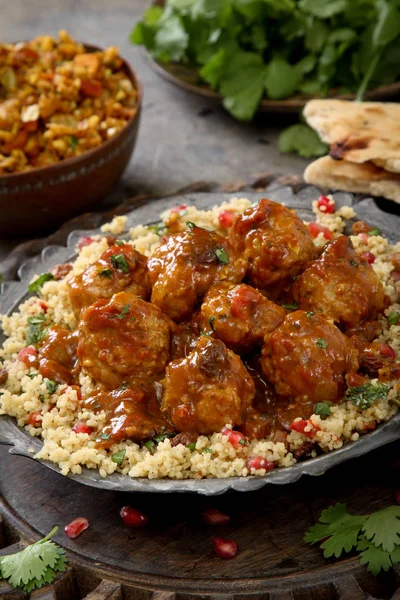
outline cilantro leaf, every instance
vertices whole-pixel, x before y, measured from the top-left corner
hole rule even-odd
[[[45,320],[46,318],[44,314],[40,314],[28,318],[28,327],[26,335],[26,342],[28,346],[36,344],[43,340],[47,334],[47,327],[45,327]]]
[[[287,128],[280,134],[278,142],[280,152],[285,153],[289,153],[294,152],[305,158],[309,158],[321,156],[327,153],[328,149],[327,145],[321,141],[317,133],[306,124],[296,124]]]
[[[59,386],[59,384],[54,381],[47,379],[45,379],[46,388],[50,395],[54,394],[57,389]]]
[[[225,249],[223,248],[216,248],[215,250],[215,254],[219,263],[223,265],[225,265],[229,264],[229,258],[227,253]]]
[[[188,44],[188,35],[184,28],[183,23],[180,17],[176,15],[172,15],[167,19],[161,19],[161,23],[154,38],[155,45],[157,49],[155,55],[163,61],[178,61],[182,59],[184,55],[184,52]]]
[[[238,52],[230,58],[224,70],[219,89],[224,98],[223,103],[224,107],[236,118],[243,121],[250,120],[254,114],[263,95],[265,74],[265,66],[261,56],[255,53],[249,52]]]
[[[54,276],[51,273],[47,272],[49,273],[44,273],[41,275],[30,284],[29,283],[28,291],[32,293],[40,293],[41,290],[43,286],[46,282],[51,280],[55,280]]]
[[[388,317],[388,321],[390,325],[396,325],[399,323],[400,319],[400,313],[398,312],[392,312]]]
[[[311,527],[305,535],[304,541],[313,544],[325,539],[321,547],[324,551],[324,557],[328,558],[334,555],[337,559],[344,552],[350,552],[357,544],[358,536],[367,518],[366,516],[354,516],[349,514],[344,504],[339,503],[323,511],[319,520],[323,524],[317,524]]]
[[[265,85],[269,98],[276,100],[286,98],[294,94],[302,78],[302,74],[300,70],[295,67],[282,58],[275,58],[268,64],[265,81]]]
[[[300,0],[299,7],[308,13],[316,17],[323,18],[321,19],[329,18],[345,10],[348,4],[348,0]]]
[[[50,537],[57,531],[58,527],[55,527],[46,537],[28,546],[24,549],[17,553],[0,557],[0,566],[2,577],[8,580],[11,585],[16,588],[21,588],[27,591],[31,591],[53,581],[56,571],[65,571],[67,564],[64,550],[57,546],[54,542],[50,541]]]
[[[319,415],[323,420],[330,416],[331,414],[331,410],[330,406],[332,405],[332,402],[320,402],[315,404],[314,409],[314,414]]]
[[[381,548],[377,547],[364,537],[361,537],[356,549],[360,552],[360,561],[361,565],[366,565],[368,570],[374,575],[378,575],[381,570],[388,571],[392,564],[390,554]]]
[[[126,454],[126,449],[123,449],[119,451],[113,454],[112,453],[111,459],[113,462],[119,465],[121,465],[122,464]]]
[[[318,338],[316,344],[317,347],[322,349],[326,349],[327,347],[327,343],[324,339],[320,338]]]
[[[362,529],[366,538],[372,542],[377,547],[382,546],[383,550],[390,552],[394,550],[395,546],[400,544],[400,506],[393,506],[385,509],[377,511],[369,516]]]

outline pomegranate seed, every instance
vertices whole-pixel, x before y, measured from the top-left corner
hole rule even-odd
[[[210,525],[221,525],[226,524],[231,520],[230,516],[225,514],[214,508],[210,508],[203,511],[202,516],[203,522]]]
[[[312,222],[308,224],[309,233],[313,239],[317,238],[320,233],[323,233],[324,238],[327,240],[331,240],[333,239],[333,235],[331,231],[326,227],[315,222]]]
[[[39,428],[42,424],[42,421],[43,417],[40,411],[32,413],[31,413],[28,418],[28,422],[31,426]]]
[[[66,534],[69,538],[74,539],[80,535],[84,530],[88,529],[89,525],[88,520],[84,517],[78,517],[72,521],[72,522],[65,526],[64,530]]]
[[[218,219],[221,226],[221,227],[226,228],[226,229],[232,226],[233,221],[235,217],[235,213],[233,211],[229,210],[225,210],[220,213]]]
[[[184,204],[177,206],[171,209],[170,212],[173,213],[178,213],[188,208],[188,205]]]
[[[400,271],[395,270],[391,272],[391,278],[392,278],[394,282],[396,282],[400,281]]]
[[[400,488],[397,488],[395,491],[395,499],[397,504],[400,504]]]
[[[230,559],[237,555],[237,544],[235,540],[229,540],[215,537],[213,540],[213,544],[214,550],[217,556],[224,559]]]
[[[322,212],[330,214],[334,213],[335,209],[335,201],[323,195],[321,195],[318,200],[318,209]]]
[[[93,431],[93,428],[85,423],[80,421],[79,421],[72,427],[72,431],[76,433],[82,433],[90,435]]]
[[[228,437],[228,441],[235,447],[233,448],[239,448],[240,444],[241,445],[243,446],[248,444],[247,438],[241,433],[237,431],[232,430],[226,427],[224,427],[221,431],[222,435],[226,436]]]
[[[48,307],[47,303],[46,303],[42,301],[40,301],[39,304],[40,308],[45,312],[43,313],[46,313],[48,309]]]
[[[89,245],[94,242],[93,238],[86,236],[80,237],[77,243],[76,246],[78,249],[82,249],[84,247]]]
[[[246,466],[249,470],[253,469],[256,470],[260,469],[264,469],[267,471],[274,469],[274,463],[263,458],[259,456],[252,456],[254,457],[249,457],[246,461]]]
[[[393,349],[389,344],[385,343],[381,343],[379,346],[379,351],[381,355],[382,356],[386,358],[395,359],[396,357],[395,351]]]
[[[370,264],[372,264],[375,262],[375,258],[376,258],[374,254],[368,251],[361,254],[361,258],[365,260]]]
[[[29,366],[35,361],[37,357],[37,353],[36,349],[30,346],[23,348],[19,351],[18,355],[18,359],[26,365]]]
[[[135,509],[129,506],[123,506],[120,511],[120,515],[126,525],[130,527],[142,527],[148,523],[148,517],[142,513]]]

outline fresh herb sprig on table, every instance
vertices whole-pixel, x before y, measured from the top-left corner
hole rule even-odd
[[[307,543],[314,544],[322,541],[320,546],[325,558],[338,558],[343,554],[355,551],[359,553],[360,563],[367,566],[367,568],[373,575],[377,575],[381,570],[387,571],[390,567],[400,562],[400,506],[391,506],[368,515],[360,516],[351,515],[347,511],[345,504],[338,503],[322,512],[318,524],[312,526],[305,535],[304,539]]]
[[[26,592],[30,592],[47,584],[52,582],[56,577],[58,572],[62,572],[66,570],[67,566],[67,559],[64,550],[56,544],[50,539],[57,531],[59,527],[55,527],[46,537],[28,546],[17,553],[0,557],[0,574],[3,579],[7,579],[10,584],[15,588],[19,588]]]
[[[324,97],[333,89],[338,93],[358,91],[358,99],[362,98],[367,89],[395,82],[400,76],[400,7],[397,0],[166,0],[165,8],[153,5],[132,31],[131,38],[133,43],[145,46],[156,59],[163,62],[180,62],[198,70],[199,77],[222,95],[225,108],[237,119],[246,120],[253,118],[261,99],[265,97],[275,100],[285,99],[296,94]],[[305,151],[310,155],[310,135],[302,128],[301,136],[307,138]]]

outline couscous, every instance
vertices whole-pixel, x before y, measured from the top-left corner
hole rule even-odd
[[[16,417],[18,425],[44,441],[36,457],[58,463],[63,474],[79,474],[84,466],[98,470],[103,478],[116,471],[131,477],[186,479],[263,475],[272,468],[285,467],[353,441],[395,415],[400,401],[399,366],[396,362],[400,348],[399,258],[400,244],[393,246],[372,226],[361,224],[351,237],[341,236],[347,221],[356,215],[351,207],[336,209],[332,199],[323,197],[312,205],[317,221],[304,225],[291,211],[265,200],[255,207],[245,198],[236,198],[210,210],[200,211],[194,206],[180,206],[166,212],[158,225],[135,227],[126,232],[126,217],[117,217],[102,229],[104,235],[80,240],[76,260],[35,278],[30,286],[33,293],[12,315],[1,318],[6,338],[1,352],[2,366],[1,413]],[[354,269],[354,284],[362,277],[363,297],[350,313],[352,281],[332,305],[325,301],[341,288],[334,279],[321,290],[318,282],[335,261],[342,261],[339,270]],[[292,226],[289,238],[282,238],[288,251],[283,258],[275,255],[271,264],[271,243],[256,236],[249,245],[248,232],[258,235],[264,218],[275,218],[274,239]],[[188,257],[194,251],[208,278]],[[179,252],[185,251],[185,261],[179,264]],[[315,282],[314,269],[322,276]]]

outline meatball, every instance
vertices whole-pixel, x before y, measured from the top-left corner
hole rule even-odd
[[[173,431],[171,424],[161,415],[157,387],[161,388],[160,384],[134,385],[127,388],[122,388],[109,392],[101,391],[87,398],[83,402],[84,407],[95,412],[104,411],[106,415],[105,423],[99,438],[100,443],[103,447],[107,447],[126,439],[131,439],[137,442],[143,441],[164,433]]]
[[[248,262],[247,274],[251,284],[260,289],[282,288],[290,282],[293,277],[303,270],[310,260],[314,259],[316,255],[316,249],[307,228],[295,213],[278,203],[263,198],[258,205],[251,207],[235,219],[230,234],[230,240],[235,249],[243,255]]]
[[[285,320],[278,329],[265,337],[261,361],[262,368],[267,377],[275,386],[277,393],[285,397],[289,397],[296,402],[337,402],[342,398],[344,390],[344,378],[347,372],[357,371],[359,365],[358,353],[353,340],[349,339],[334,325],[321,316],[310,312],[296,311],[287,316]]]
[[[232,248],[228,240],[214,232],[192,225],[190,230],[169,237],[165,244],[156,249],[148,263],[150,277],[153,287],[151,302],[157,306],[174,320],[181,321],[190,317],[195,308],[199,306],[203,297],[213,283],[221,281],[229,281],[235,283],[240,283],[245,275],[246,263]]]
[[[284,319],[286,314],[284,309],[270,301],[254,288],[244,284],[237,285],[224,282],[215,285],[210,288],[202,304],[200,315],[200,326],[203,331],[209,332],[213,331],[215,336],[236,352],[245,352],[255,347],[262,345],[265,334],[274,330]]]
[[[68,283],[70,300],[75,313],[78,317],[80,312],[101,298],[110,298],[114,294],[121,291],[131,292],[146,300],[151,296],[151,286],[147,268],[147,258],[138,252],[129,244],[112,245],[103,253],[99,260],[92,264],[82,273],[72,278]]]
[[[123,382],[134,381],[139,378],[155,379],[162,375],[169,358],[170,330],[168,318],[156,307],[129,292],[120,292],[109,299],[100,299],[83,312],[79,327],[78,359],[81,365],[94,379],[97,383],[101,383],[109,389],[117,388]]]
[[[357,255],[349,238],[345,236],[341,236],[332,242],[326,245],[320,258],[313,263],[298,277],[293,285],[292,292],[301,309],[321,313],[327,318],[347,328],[357,327],[362,320],[374,318],[385,309],[385,297],[382,284],[378,277],[369,263]]]
[[[64,383],[71,384],[74,380],[74,371],[77,364],[77,354],[78,334],[77,330],[73,332],[60,326],[53,326],[48,329],[46,338],[39,350],[39,371],[42,376],[60,383]]]
[[[240,358],[231,351],[219,340],[202,336],[198,341],[194,350],[185,358],[171,362],[167,367],[166,376],[162,383],[164,387],[161,409],[178,431],[206,434],[220,431],[225,424],[240,425],[246,412],[250,406],[255,392],[253,380],[249,375]]]

